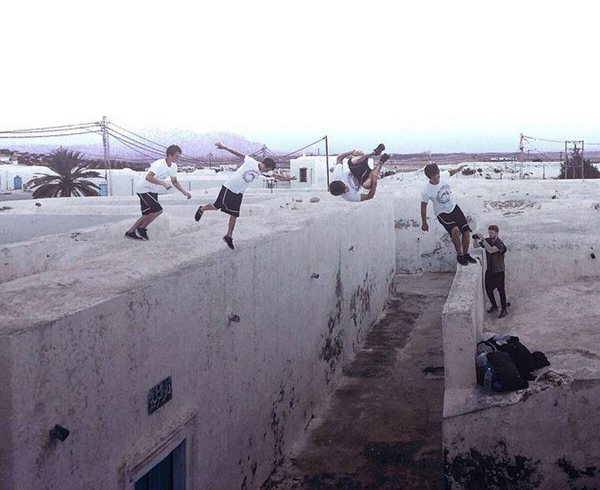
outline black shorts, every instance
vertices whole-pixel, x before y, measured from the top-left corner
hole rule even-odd
[[[223,212],[232,216],[239,217],[239,214],[243,198],[243,194],[239,193],[235,193],[230,190],[224,186],[222,186],[219,195],[214,203],[214,207],[221,210]]]
[[[451,213],[441,213],[437,217],[439,221],[450,234],[452,234],[452,228],[458,227],[460,232],[471,231],[466,218],[458,205],[456,205]]]
[[[361,163],[357,164],[352,164],[350,159],[348,163],[348,166],[353,176],[359,181],[361,185],[368,179],[372,170],[368,163],[368,159]]]
[[[140,199],[142,215],[146,215],[155,213],[159,212],[163,210],[162,206],[158,203],[158,193],[149,192],[147,193],[137,193]]]

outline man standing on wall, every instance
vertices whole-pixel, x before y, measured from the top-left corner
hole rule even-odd
[[[218,196],[215,202],[201,205],[195,213],[195,220],[199,221],[204,213],[206,211],[218,209],[230,216],[227,234],[222,238],[230,249],[234,249],[232,236],[236,221],[239,216],[241,206],[244,193],[257,176],[265,172],[272,171],[276,168],[276,162],[271,158],[267,157],[260,163],[249,156],[228,147],[219,141],[214,143],[218,149],[225,150],[236,156],[244,159],[243,163],[233,175],[224,183]],[[285,181],[294,180],[296,177],[290,177],[280,174],[272,173],[268,175],[276,180]]]
[[[507,308],[509,304],[506,300],[505,285],[505,270],[504,257],[507,250],[506,246],[499,237],[499,227],[491,224],[488,228],[489,237],[484,239],[477,234],[473,234],[474,246],[478,246],[485,248],[487,267],[485,275],[485,288],[492,307],[487,312],[492,313],[498,311],[498,307],[494,295],[494,290],[498,288],[501,302],[501,311],[499,317],[500,319],[508,315]]]
[[[377,163],[372,170],[368,163],[368,159],[373,156],[381,154],[386,148],[382,143],[369,154],[365,154],[363,151],[353,150],[341,153],[337,158],[335,167],[334,167],[329,188],[330,193],[335,196],[342,196],[345,200],[353,202],[359,202],[372,199],[376,191],[377,183],[382,165],[391,157],[383,153]],[[359,192],[361,186],[370,192],[361,194]],[[343,162],[345,158],[349,158],[347,164]]]
[[[136,190],[141,203],[141,207],[142,217],[138,219],[130,229],[125,233],[125,237],[134,240],[148,240],[147,227],[161,214],[163,209],[158,200],[158,193],[167,190],[174,186],[190,200],[191,194],[182,188],[177,179],[177,161],[182,152],[179,146],[172,145],[167,148],[166,157],[155,161],[150,167],[143,179],[137,183]],[[164,180],[169,177],[170,181]]]
[[[478,262],[469,254],[470,234],[471,230],[461,209],[454,201],[448,180],[452,176],[461,171],[467,165],[462,165],[457,168],[441,172],[437,164],[433,163],[425,167],[424,171],[429,180],[428,184],[424,187],[421,196],[422,231],[428,231],[429,227],[427,223],[427,206],[430,199],[433,203],[434,211],[439,221],[450,235],[457,254],[457,262],[461,265],[475,264]]]

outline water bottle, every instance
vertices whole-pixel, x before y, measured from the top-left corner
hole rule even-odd
[[[492,395],[492,376],[493,374],[491,366],[487,365],[485,368],[483,386],[483,392],[488,395]]]

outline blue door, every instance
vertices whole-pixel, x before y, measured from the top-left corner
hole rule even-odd
[[[21,189],[22,187],[22,178],[19,176],[15,176],[14,179],[14,189]]]
[[[136,482],[134,490],[185,490],[185,441]]]

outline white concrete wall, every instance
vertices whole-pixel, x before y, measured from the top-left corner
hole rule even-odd
[[[127,475],[171,435],[193,418],[190,445],[193,479],[188,488],[194,490],[219,489],[258,488],[309,421],[316,407],[339,377],[342,365],[352,356],[354,347],[381,312],[395,275],[395,259],[393,202],[389,199],[347,207],[337,213],[335,221],[324,217],[296,230],[260,238],[233,254],[222,254],[128,292],[115,292],[113,299],[51,322],[0,334],[0,364],[4,379],[0,386],[0,433],[3,449],[0,453],[0,480],[6,489],[102,490],[128,487]],[[151,416],[147,414],[146,399],[149,389],[167,376],[173,376],[173,399]],[[48,432],[57,423],[73,431],[64,443],[51,441]],[[241,323],[228,323],[227,313],[240,315]],[[319,274],[319,279],[310,279],[313,271]],[[372,255],[378,260],[362,260]]]
[[[442,319],[444,354],[445,382],[446,397],[451,391],[456,396],[460,397],[459,392],[466,389],[470,391],[476,382],[476,376],[474,360],[477,343],[480,339],[483,331],[483,314],[484,310],[482,276],[482,267],[476,265],[458,266],[452,287],[442,312]],[[474,251],[473,256],[481,260],[481,254]]]
[[[447,487],[453,490],[480,488],[538,488],[542,490],[599,488],[600,472],[600,419],[596,414],[600,399],[600,380],[565,380],[558,378],[552,381],[540,382],[540,390],[516,403],[484,407],[459,416],[444,418],[443,433]],[[473,486],[474,482],[479,482],[479,487]]]
[[[420,197],[404,197],[400,194],[395,197],[395,231],[397,254],[397,272],[405,274],[441,272],[446,272],[456,270],[456,252],[453,246],[449,235],[434,215],[431,204],[429,204],[427,213],[428,217],[429,231],[425,232],[421,230]],[[466,198],[462,197],[456,200],[474,230],[477,226],[477,221],[483,210],[483,200],[479,198]]]

